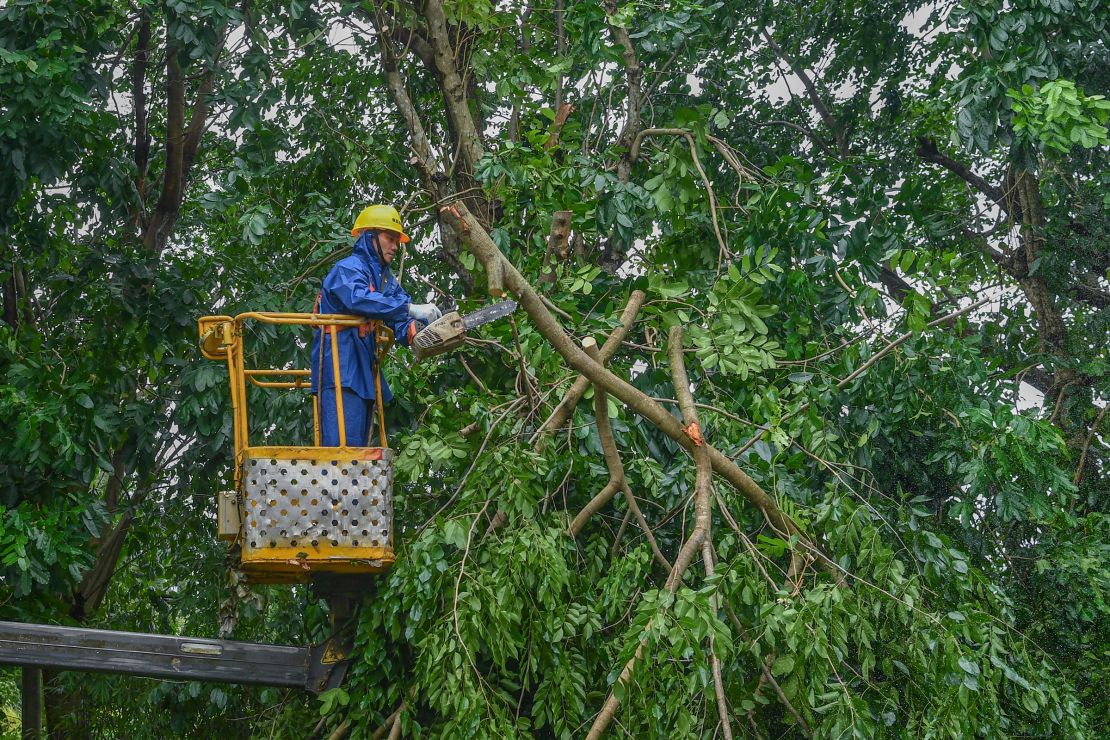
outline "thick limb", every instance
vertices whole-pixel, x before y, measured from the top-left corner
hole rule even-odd
[[[665,588],[672,594],[677,591],[688,568],[697,552],[710,543],[711,523],[712,471],[706,444],[700,440],[694,451],[696,470],[695,495],[695,527],[682,547],[670,572]],[[672,374],[676,388],[676,393],[691,435],[696,435],[700,439],[700,433],[696,433],[697,418],[682,357],[682,328],[678,326],[671,328],[669,347]],[[591,727],[588,738],[599,738],[614,718],[620,702],[614,690],[609,696]],[[637,661],[641,659],[647,644],[646,637],[640,643],[632,658],[627,662],[618,678],[618,682],[626,684],[630,679]],[[730,737],[731,731],[726,720],[725,725]]]

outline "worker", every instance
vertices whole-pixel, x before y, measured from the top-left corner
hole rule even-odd
[[[325,277],[315,311],[324,314],[348,314],[365,317],[369,322],[359,327],[329,327],[316,331],[312,349],[312,392],[318,396],[322,446],[339,446],[338,416],[329,331],[337,330],[344,424],[347,446],[367,446],[373,422],[376,402],[389,403],[392,393],[383,374],[381,381],[382,398],[377,400],[375,385],[376,342],[375,321],[392,329],[398,343],[408,347],[421,328],[439,318],[441,313],[433,303],[415,304],[390,271],[390,266],[401,244],[409,242],[397,210],[389,205],[371,205],[360,211],[351,232],[356,241],[351,255],[339,261]]]

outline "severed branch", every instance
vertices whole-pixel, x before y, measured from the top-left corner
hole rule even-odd
[[[550,151],[554,149],[558,146],[560,134],[570,114],[575,110],[575,105],[568,103],[564,103],[557,106],[556,113],[543,147],[545,151]]]
[[[707,447],[698,430],[697,419],[682,356],[682,327],[676,326],[671,329],[669,340],[671,367],[677,394],[687,425],[683,431],[694,444],[693,454],[696,466],[695,501],[695,527],[681,548],[665,584],[665,589],[672,594],[678,590],[684,575],[697,552],[710,542],[711,524],[710,496],[712,491],[712,472]],[[600,738],[614,718],[621,701],[613,690],[609,695],[594,721],[587,736],[588,740]],[[641,659],[648,640],[644,637],[618,677],[618,683],[627,685],[637,662]],[[595,394],[599,391],[600,387],[595,387]],[[727,730],[731,737],[731,727]],[[727,720],[724,726],[729,727]]]
[[[563,427],[573,415],[574,410],[590,383],[587,377],[579,375],[553,412],[528,441],[535,446],[546,434]],[[600,359],[599,364],[603,364],[610,359],[627,336],[646,297],[642,291],[634,290],[630,295],[627,303],[620,317],[620,326],[616,327],[599,351]]]
[[[505,287],[516,296],[540,332],[569,365],[589,378],[595,385],[618,398],[634,412],[652,423],[679,445],[692,452],[695,445],[679,421],[655,401],[593,360],[580,348],[575,345],[548,310],[535,290],[520,273],[501,253],[481,224],[461,203],[442,209],[446,219],[465,239],[471,252],[485,265],[494,264],[504,271]],[[719,450],[707,445],[713,470],[727,479],[764,517],[774,530],[788,537],[795,534],[799,536],[798,546],[811,551],[822,568],[839,583],[844,583],[843,573],[790,518],[764,489]]]
[[[544,266],[547,271],[542,274],[539,279],[540,283],[555,284],[557,277],[554,264],[565,262],[569,256],[568,249],[569,236],[572,219],[572,212],[568,210],[554,212],[552,219],[552,223],[544,259]]]
[[[683,351],[683,330],[681,325],[675,325],[670,329],[668,341],[669,360],[677,399],[686,425],[685,431],[695,443],[693,454],[696,468],[695,491],[695,532],[700,529],[704,532],[701,544],[703,564],[707,578],[714,574],[711,509],[713,496],[713,481],[711,464],[700,428],[696,408],[684,362]],[[710,660],[720,721],[725,738],[732,740],[732,730],[725,695],[720,663],[714,648],[714,637],[709,636]],[[710,600],[715,614],[717,610],[717,598],[714,594]]]
[[[629,509],[635,516],[647,540],[655,558],[665,569],[670,570],[672,566],[660,550],[651,528],[638,505],[630,489],[608,417],[608,404],[607,395],[603,389],[595,386],[594,401],[595,421],[610,477],[609,482],[577,515],[568,528],[568,533],[572,538],[577,536],[591,516],[605,506],[613,497],[618,490],[623,492]],[[595,341],[591,336],[581,342],[588,355],[600,364],[600,354]]]
[[[695,496],[695,529],[680,553],[677,561],[690,561],[697,549],[711,542],[711,519],[712,467],[709,455],[709,448],[702,437],[685,367],[682,349],[683,333],[681,325],[674,325],[669,331],[668,350],[675,391],[686,426],[681,429],[693,446],[690,450],[696,466]]]

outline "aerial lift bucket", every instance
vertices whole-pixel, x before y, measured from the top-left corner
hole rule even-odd
[[[218,519],[220,536],[239,549],[240,566],[249,581],[257,583],[297,583],[322,574],[357,575],[380,573],[394,564],[392,483],[394,452],[388,446],[380,403],[377,447],[345,447],[342,401],[337,400],[341,447],[321,447],[319,401],[313,397],[314,446],[251,446],[248,431],[247,383],[260,388],[301,391],[308,389],[310,370],[244,367],[243,326],[249,320],[269,324],[334,328],[321,337],[332,342],[332,369],[337,388],[341,386],[336,337],[338,329],[365,325],[365,318],[341,315],[249,312],[235,316],[207,316],[198,320],[202,354],[209,359],[227,361],[231,391],[235,455],[235,488],[219,495]],[[393,343],[391,331],[376,326],[379,364]]]

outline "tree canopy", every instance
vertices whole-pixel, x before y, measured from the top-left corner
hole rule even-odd
[[[316,699],[290,691],[58,673],[47,678],[47,723],[52,736],[433,737],[838,737],[1093,736],[1110,721],[1110,218],[1110,17],[1100,0],[908,2],[543,2],[467,0],[138,0],[10,0],[0,11],[0,226],[0,328],[0,618],[298,644],[324,637],[328,605],[306,587],[247,585],[214,532],[215,496],[231,484],[233,461],[226,369],[199,356],[196,318],[254,310],[309,311],[330,264],[349,252],[354,215],[372,201],[397,205],[415,238],[394,269],[413,296],[476,308],[505,291],[522,303],[512,319],[486,325],[462,351],[419,364],[400,348],[387,366],[396,398],[388,412],[396,461],[396,567],[376,581],[356,611],[356,652],[346,684]],[[290,392],[252,396],[256,432],[301,441],[312,437],[308,396]],[[305,336],[268,327],[248,336],[253,359],[306,368]],[[0,687],[7,714],[17,702],[16,673],[5,670]]]

